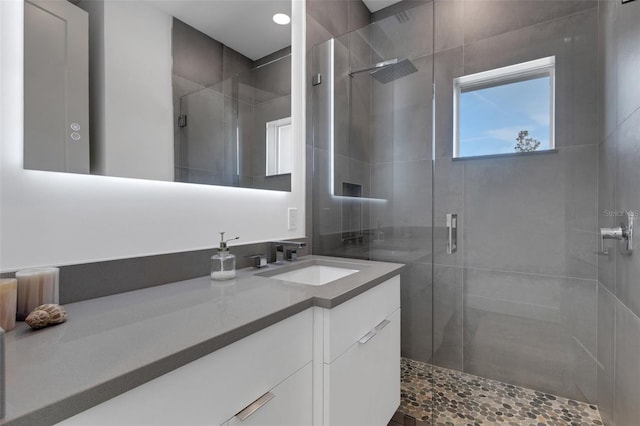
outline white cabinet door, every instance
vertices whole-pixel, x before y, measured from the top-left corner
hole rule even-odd
[[[324,424],[328,426],[386,426],[400,404],[400,308],[387,318],[389,322],[366,342],[354,344],[331,364],[324,364]]]
[[[307,365],[281,383],[269,392],[270,399],[243,420],[240,415],[234,417],[228,422],[228,426],[310,426],[312,422],[312,364],[308,363]]]

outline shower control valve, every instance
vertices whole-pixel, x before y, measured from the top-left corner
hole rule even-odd
[[[610,239],[624,241],[625,243],[625,254],[632,254],[633,244],[633,236],[634,214],[631,210],[626,212],[627,220],[627,224],[621,223],[620,226],[612,228],[600,228],[601,244],[601,250],[600,254],[608,255],[610,251],[604,249],[604,239]]]

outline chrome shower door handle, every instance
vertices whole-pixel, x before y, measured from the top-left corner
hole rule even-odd
[[[447,254],[454,254],[457,250],[457,214],[446,214],[447,234],[448,234],[447,247]]]

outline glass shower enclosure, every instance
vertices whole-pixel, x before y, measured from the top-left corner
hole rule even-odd
[[[290,81],[291,57],[288,53],[255,67],[233,75],[207,87],[196,86],[194,82],[182,89],[187,93],[179,96],[175,102],[176,125],[174,139],[175,181],[184,182],[286,191],[291,191],[291,85]]]
[[[597,4],[562,6],[551,1],[544,14],[533,15],[524,3],[509,6],[511,15],[527,17],[506,22],[503,14],[487,12],[480,4],[505,2],[432,2],[407,5],[363,28],[312,47],[313,201],[313,252],[319,254],[405,263],[401,281],[403,382],[411,382],[420,373],[424,395],[416,401],[403,401],[401,409],[417,420],[430,423],[447,411],[438,386],[451,386],[438,378],[464,373],[592,404],[597,400],[596,323],[597,255]],[[521,91],[541,75],[529,64],[551,57],[554,63],[543,86],[550,96]],[[463,157],[456,154],[456,144],[465,144],[474,154]],[[546,136],[554,138],[528,151],[524,149]],[[455,89],[459,81],[480,81],[474,84]],[[490,146],[501,146],[502,152],[487,152]]]

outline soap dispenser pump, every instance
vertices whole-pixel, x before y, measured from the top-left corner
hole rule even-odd
[[[218,253],[211,257],[211,278],[215,280],[228,280],[236,277],[236,268],[235,266],[236,262],[235,255],[231,254],[227,246],[228,241],[239,239],[239,237],[232,238],[224,241],[224,232],[220,232],[221,236],[220,247],[219,245]]]

